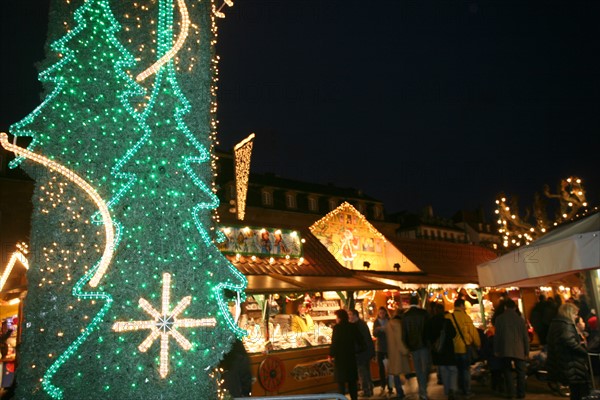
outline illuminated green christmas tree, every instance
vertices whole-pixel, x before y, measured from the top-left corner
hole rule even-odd
[[[105,0],[87,0],[77,8],[72,29],[51,46],[62,58],[39,75],[48,93],[42,105],[10,129],[13,135],[31,137],[30,152],[14,160],[12,166],[20,165],[36,179],[32,225],[29,292],[25,302],[23,340],[18,378],[18,398],[119,399],[208,399],[217,398],[216,382],[211,373],[240,331],[227,307],[224,291],[243,293],[247,281],[221,254],[214,243],[213,211],[219,204],[212,186],[214,176],[211,152],[215,126],[213,33],[215,28],[210,1],[187,7],[185,1],[159,0],[154,8],[143,8],[156,38],[139,36],[129,40],[115,17],[141,13],[139,5],[113,4]],[[178,70],[175,60],[184,43],[198,52],[196,67]],[[156,48],[150,69],[135,65],[132,56],[142,43]],[[201,39],[189,45],[185,42],[193,25]],[[135,83],[131,70],[143,71]]]

